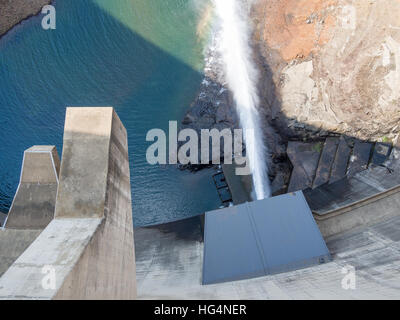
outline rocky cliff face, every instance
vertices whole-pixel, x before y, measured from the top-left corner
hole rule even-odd
[[[264,74],[260,86],[263,96],[265,116],[285,135],[289,137],[307,132],[312,136],[334,132],[368,140],[397,139],[400,128],[400,0],[257,0],[253,10],[256,46],[259,54],[258,61]]]
[[[50,4],[52,0],[0,0],[0,36],[1,36],[11,29],[14,26],[23,20],[29,17],[38,13],[44,5]]]

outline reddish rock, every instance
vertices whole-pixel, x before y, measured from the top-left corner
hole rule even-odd
[[[258,63],[263,73],[260,86],[266,116],[289,135],[307,131],[315,133],[320,130],[339,133],[363,139],[377,140],[388,139],[395,140],[399,133],[400,111],[400,22],[400,0],[257,0],[253,10],[255,32],[254,36],[260,55]]]

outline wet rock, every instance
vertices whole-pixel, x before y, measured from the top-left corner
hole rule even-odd
[[[240,128],[239,119],[236,111],[233,97],[226,84],[221,58],[216,48],[219,40],[215,37],[206,53],[205,77],[201,85],[198,95],[185,116],[182,122],[182,128],[191,128],[196,130],[200,136],[201,129],[215,129],[222,130],[227,128],[232,130]],[[286,140],[281,138],[280,134],[275,127],[271,125],[271,113],[262,102],[259,109],[261,122],[264,135],[264,142],[266,146],[266,160],[268,164],[269,174],[273,177],[282,169],[286,175],[290,173],[289,165],[286,155]],[[261,94],[267,89],[266,93],[272,93],[273,90],[268,91],[272,84],[271,77],[260,76],[258,89]],[[256,64],[263,70],[260,74],[261,75],[268,71],[268,66],[263,63],[262,59],[255,59]],[[220,152],[222,160],[224,156],[224,145],[221,142]],[[278,103],[278,101],[271,99],[270,104]],[[243,152],[246,147],[243,144]]]
[[[286,176],[284,172],[280,171],[281,172],[278,172],[273,181],[271,185],[271,192],[273,196],[276,196],[285,193],[287,188],[286,181]]]
[[[356,141],[354,145],[353,153],[350,159],[349,166],[347,174],[348,176],[352,176],[359,172],[360,172],[367,169],[368,167],[369,160],[371,156],[371,153],[373,145],[371,143],[365,142]]]

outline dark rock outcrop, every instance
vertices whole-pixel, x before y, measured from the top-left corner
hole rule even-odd
[[[43,6],[50,4],[53,0],[0,0],[0,37],[6,33],[17,24],[31,16],[38,14],[41,10]]]

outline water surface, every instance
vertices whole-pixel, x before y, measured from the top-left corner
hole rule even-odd
[[[192,0],[62,0],[55,2],[57,17],[57,30],[45,31],[41,28],[41,16],[32,18],[18,26],[0,40],[0,211],[8,208],[17,187],[23,151],[34,144],[55,145],[61,155],[65,107],[70,106],[114,106],[128,132],[134,224],[138,226],[160,223],[192,216],[217,207],[219,200],[209,170],[194,174],[177,170],[175,166],[151,166],[146,163],[145,153],[149,143],[145,141],[147,131],[154,128],[168,129],[168,120],[181,120],[197,93],[202,77],[202,43],[196,38],[196,25],[198,14]]]

